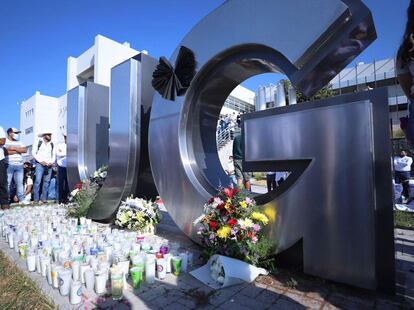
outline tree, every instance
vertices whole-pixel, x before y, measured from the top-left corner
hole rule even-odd
[[[327,98],[332,97],[338,95],[338,91],[332,89],[332,85],[328,83],[328,85],[324,87],[320,90],[313,96],[311,97],[307,97],[302,93],[300,91],[296,90],[297,102],[298,103],[315,100],[318,100]],[[285,93],[287,98],[286,102],[288,103],[288,89],[293,86],[289,80],[282,80],[282,81],[284,85]]]

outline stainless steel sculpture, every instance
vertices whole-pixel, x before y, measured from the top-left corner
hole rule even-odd
[[[221,186],[228,185],[228,179],[221,167],[216,149],[215,132],[218,115],[225,100],[233,88],[251,76],[269,72],[284,72],[295,86],[309,96],[325,85],[344,67],[377,37],[370,12],[360,0],[264,1],[235,0],[226,2],[197,24],[183,40],[170,59],[171,64],[175,62],[180,46],[185,46],[194,51],[198,65],[198,71],[184,97],[176,97],[174,102],[166,100],[156,93],[154,98],[150,126],[150,160],[157,188],[169,212],[177,224],[187,235],[197,241],[193,222],[201,213],[205,202]],[[359,245],[360,252],[349,252],[357,238],[348,241],[345,236],[353,229],[337,223],[338,214],[348,217],[356,216],[354,207],[345,210],[336,210],[334,197],[328,196],[336,192],[325,182],[326,188],[316,187],[309,199],[313,199],[312,205],[319,202],[332,204],[321,207],[325,214],[316,218],[322,222],[312,224],[319,227],[325,225],[328,233],[337,225],[341,227],[334,236],[341,235],[341,244],[333,236],[313,249],[305,246],[305,271],[337,281],[363,287],[385,289],[393,287],[390,255],[393,245],[388,238],[384,247],[378,246],[379,241],[373,230],[378,223],[372,214],[380,206],[375,199],[364,199],[370,206],[361,210],[370,222],[366,229],[357,231],[368,235],[362,241],[370,247],[365,250]],[[300,238],[319,238],[319,234],[306,231],[301,236],[293,226],[291,232],[289,226],[301,224],[307,215],[296,213],[294,218],[278,218],[268,235],[280,242],[278,250],[285,250]],[[368,102],[320,110],[328,124],[333,116],[336,121],[338,113],[344,112],[348,121],[365,121],[368,128],[373,125]],[[303,112],[309,131],[320,136],[305,136],[319,146],[338,146],[332,141],[343,137],[322,133],[319,122],[306,116],[308,112]],[[353,175],[341,169],[350,163],[333,161],[343,173],[343,191],[348,191],[349,195],[360,192],[354,185]],[[289,153],[289,144],[285,160],[296,159],[302,155],[292,151],[302,151],[296,143]],[[318,259],[324,254],[334,256],[327,258],[330,271],[325,275]],[[289,137],[294,137],[299,145],[301,135],[300,128],[289,125]],[[343,130],[346,136],[352,125],[340,119],[335,128]],[[383,185],[387,176],[383,175],[380,184],[385,191],[384,204],[391,203],[388,189]],[[321,154],[314,151],[314,155],[334,156],[336,150],[321,149]],[[267,148],[258,144],[261,138],[249,144],[252,149]],[[364,168],[375,163],[372,158],[364,157]],[[366,148],[358,155],[366,157],[370,143],[358,147]],[[386,254],[386,267],[380,265],[379,257]],[[370,129],[365,129],[360,139],[368,139]],[[266,204],[274,210],[278,200]],[[344,253],[348,256],[335,263],[335,259]],[[365,173],[377,173],[378,165],[374,170],[364,169]],[[286,222],[282,230],[277,230],[280,222]],[[306,174],[305,167],[301,160],[298,164]],[[376,194],[367,184],[368,194]],[[296,167],[288,167],[285,171],[296,171]],[[310,192],[294,191],[300,195],[305,195]],[[296,211],[307,206],[294,206]],[[380,168],[389,168],[381,161]],[[375,266],[366,269],[368,262]],[[383,148],[384,154],[388,155],[389,150]],[[275,12],[284,12],[275,18]],[[323,196],[324,200],[317,199],[318,194]],[[339,148],[348,154],[353,152]],[[379,117],[378,121],[383,122],[385,118]],[[246,127],[246,137],[250,133]],[[339,205],[347,205],[343,200]],[[352,256],[360,256],[353,261]],[[383,284],[389,280],[390,286]],[[277,126],[284,132],[283,126]],[[323,139],[330,140],[324,144]],[[360,116],[352,115],[361,112]],[[299,181],[292,188],[299,185]]]
[[[249,171],[263,171],[288,170],[293,172],[276,191],[256,198],[268,214],[274,214],[274,224],[268,233],[278,242],[278,253],[288,249],[302,238],[303,252],[303,263],[305,272],[325,278],[372,289],[392,290],[394,273],[393,224],[390,151],[388,121],[388,97],[386,89],[335,97],[331,99],[282,108],[265,110],[244,116],[242,129],[245,133],[245,169]]]
[[[68,114],[67,127],[68,136],[67,143],[68,160],[67,164],[68,182],[71,189],[81,180],[85,180],[98,168],[108,163],[108,150],[109,106],[109,88],[92,82],[87,82],[69,91],[67,97]]]
[[[150,198],[155,197],[156,192],[150,168],[148,154],[148,133],[149,119],[154,91],[151,86],[151,76],[156,64],[156,59],[144,54],[140,54],[112,68],[111,74],[110,105],[110,128],[109,139],[110,153],[107,177],[87,216],[97,220],[109,219],[113,216],[122,200],[131,195]]]

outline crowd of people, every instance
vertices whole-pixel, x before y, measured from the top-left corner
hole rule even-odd
[[[44,132],[39,135],[39,141],[33,145],[31,154],[33,158],[29,161],[24,161],[28,150],[19,140],[20,131],[15,128],[9,128],[6,133],[0,126],[0,201],[1,209],[8,209],[12,203],[17,203],[26,205],[32,202],[38,203],[40,201],[44,203],[51,200],[61,203],[67,202],[69,193],[66,168],[66,135],[64,135],[64,142],[55,146],[52,140],[52,134],[49,132]]]
[[[221,115],[217,123],[217,135],[221,135],[220,134],[228,129],[232,130],[236,128],[240,127],[241,119],[241,115],[240,113],[236,115],[236,111],[231,114]]]

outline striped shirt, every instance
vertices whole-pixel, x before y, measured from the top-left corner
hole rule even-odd
[[[21,154],[17,153],[15,154],[6,156],[6,162],[10,165],[14,165],[18,166],[23,165],[23,158]],[[15,141],[9,140],[7,137],[5,147],[6,149],[10,147],[23,147],[23,145],[22,143],[18,141]]]

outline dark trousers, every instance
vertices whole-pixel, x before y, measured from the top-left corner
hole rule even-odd
[[[69,192],[69,188],[67,178],[67,171],[66,167],[62,167],[58,166],[58,176],[57,180],[58,186],[58,197],[59,203],[66,203],[68,199]]]
[[[7,176],[7,164],[5,160],[6,159],[4,159],[0,161],[0,205],[8,205],[9,203],[8,185]]]
[[[269,192],[276,189],[277,183],[276,185],[276,180],[275,176],[277,175],[273,174],[267,174],[266,176],[267,186],[268,192]]]
[[[403,188],[403,190],[402,194],[406,197],[408,198],[409,194],[408,189],[408,182],[405,181],[408,181],[410,178],[410,172],[408,171],[395,171],[395,182],[398,184],[402,184]]]

